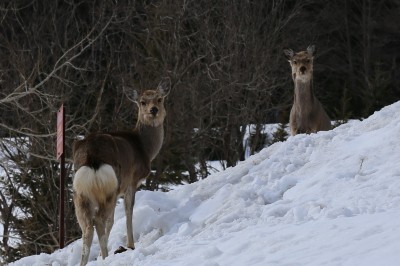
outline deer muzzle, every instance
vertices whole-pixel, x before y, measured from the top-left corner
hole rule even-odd
[[[158,112],[158,108],[154,106],[150,109],[150,113],[154,116],[156,116]]]

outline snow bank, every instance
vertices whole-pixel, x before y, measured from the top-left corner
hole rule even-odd
[[[111,255],[104,261],[98,258],[99,250],[96,236],[92,247],[89,265],[96,265],[100,261],[102,265],[157,265],[170,266],[205,265],[210,266],[239,265],[398,265],[400,244],[400,102],[385,108],[363,121],[352,121],[328,132],[290,137],[284,142],[274,144],[236,166],[215,174],[197,183],[183,186],[167,193],[143,191],[137,193],[133,224],[137,249],[120,254]],[[42,254],[22,259],[10,265],[78,265],[82,241],[78,240],[67,247],[52,254]],[[112,251],[125,243],[125,222],[122,204],[118,204],[115,216],[116,221],[110,238],[109,247]]]

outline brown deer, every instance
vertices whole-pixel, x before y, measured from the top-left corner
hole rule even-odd
[[[77,219],[82,231],[83,246],[81,260],[81,265],[85,265],[88,261],[95,227],[98,237],[103,260],[108,255],[107,245],[109,235],[113,225],[114,214],[117,198],[123,195],[126,216],[127,234],[127,247],[134,250],[134,244],[132,224],[132,215],[135,195],[137,188],[150,172],[150,164],[159,152],[163,142],[164,134],[163,123],[166,116],[164,105],[164,100],[171,88],[166,82],[162,82],[156,90],[146,90],[140,95],[134,90],[133,99],[138,105],[139,109],[136,127],[133,131],[106,133],[91,133],[85,139],[76,141],[73,146],[73,157],[74,167],[76,171],[73,182],[74,198]]]
[[[329,118],[318,99],[315,96],[313,90],[313,58],[315,50],[315,46],[311,44],[306,51],[301,51],[295,54],[292,49],[283,49],[284,53],[289,61],[292,69],[292,76],[294,83],[294,102],[290,114],[290,120],[289,122],[291,130],[291,134],[293,135],[304,133],[314,133],[318,131],[331,130],[331,123]]]

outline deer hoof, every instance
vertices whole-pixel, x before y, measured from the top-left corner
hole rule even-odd
[[[128,250],[128,249],[124,247],[122,246],[121,246],[116,250],[115,250],[114,254],[117,254],[122,253]],[[129,249],[134,250],[134,248],[129,248]]]

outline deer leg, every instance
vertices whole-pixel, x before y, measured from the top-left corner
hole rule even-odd
[[[95,221],[95,226],[99,241],[102,258],[105,259],[108,255],[107,242],[107,237],[105,227],[105,219],[103,220],[104,217],[97,217]]]
[[[116,202],[117,198],[115,195],[111,202],[109,207],[108,205],[108,207],[111,210],[106,220],[106,225],[105,223],[106,229],[105,227],[106,232],[107,240],[108,241],[110,233],[114,223],[114,217]]]
[[[106,203],[101,208],[97,214],[95,220],[95,226],[99,241],[101,252],[102,258],[105,259],[108,255],[108,248],[107,246],[110,232],[112,228],[114,220],[114,214],[116,202],[116,195],[110,195],[107,199]]]
[[[82,231],[83,231],[83,237],[82,235],[83,242],[81,260],[81,266],[86,265],[88,261],[90,252],[90,248],[92,244],[94,229],[92,224],[88,224]]]
[[[134,249],[133,229],[132,226],[132,215],[134,203],[134,200],[135,192],[133,187],[129,187],[126,191],[124,197],[125,211],[126,215],[127,233],[127,247],[133,249]]]
[[[79,195],[74,195],[74,203],[76,207],[76,213],[77,219],[82,231],[82,238],[83,242],[82,249],[81,261],[80,265],[82,266],[87,264],[89,258],[90,250],[92,243],[94,230],[93,225],[92,216],[93,212],[88,199]]]

